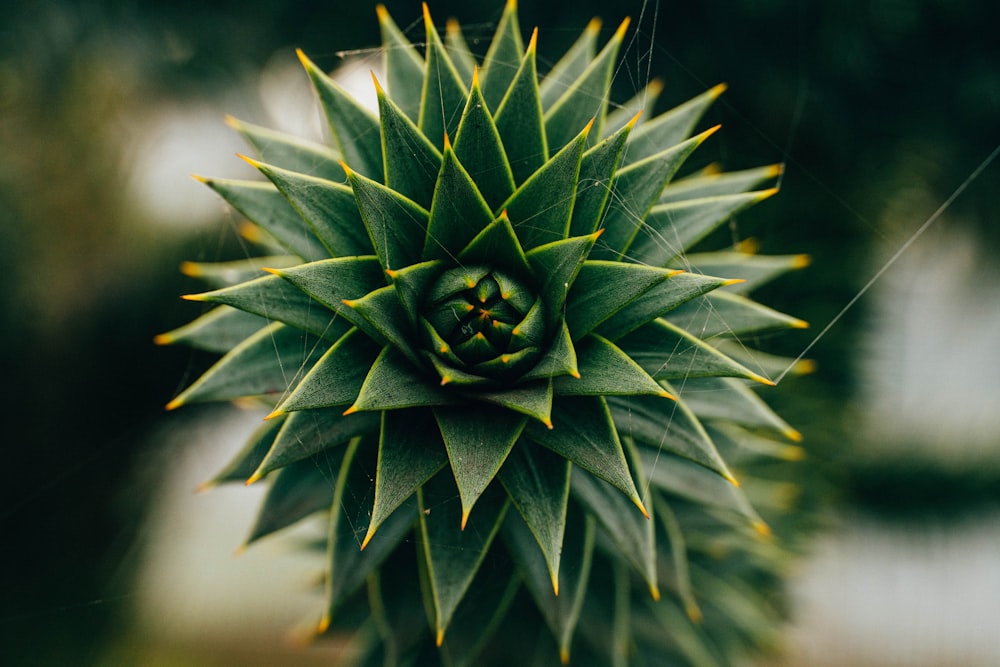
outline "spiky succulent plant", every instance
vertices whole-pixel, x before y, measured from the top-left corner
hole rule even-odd
[[[253,397],[274,411],[217,482],[269,478],[271,487],[249,542],[322,511],[329,516],[326,611],[319,632],[354,629],[360,664],[533,664],[579,656],[580,664],[730,664],[733,656],[773,641],[780,552],[719,452],[733,455],[748,476],[758,462],[795,456],[797,434],[749,389],[785,362],[752,352],[740,342],[746,335],[804,324],[749,300],[746,291],[804,262],[800,256],[761,257],[739,250],[694,254],[688,250],[733,214],[773,194],[776,166],[723,174],[705,170],[674,179],[683,162],[716,128],[690,135],[721,85],[662,115],[643,118],[660,89],[655,81],[627,104],[610,104],[609,91],[627,20],[599,51],[596,19],[543,79],[536,73],[536,31],[525,48],[511,0],[480,64],[452,21],[443,40],[425,8],[426,50],[422,58],[382,7],[377,10],[384,41],[385,89],[375,80],[379,114],[374,116],[300,53],[330,127],[331,147],[232,120],[258,156],[246,159],[267,181],[202,179],[255,225],[264,256],[236,262],[186,266],[215,289],[188,298],[217,306],[160,339],[226,354],[169,405]],[[765,506],[780,494],[774,480],[749,489]]]

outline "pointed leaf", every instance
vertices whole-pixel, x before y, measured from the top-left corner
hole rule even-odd
[[[448,457],[432,413],[424,408],[403,410],[388,410],[383,412],[375,485],[374,505],[371,514],[371,521],[365,538],[362,544],[366,546],[381,524],[419,488],[447,464]],[[457,520],[453,528],[458,526]]]
[[[440,260],[434,260],[408,266],[389,273],[395,292],[408,316],[411,323],[415,325],[420,321],[420,311],[433,285],[443,271],[444,262]]]
[[[280,269],[272,272],[289,287],[293,287],[303,295],[307,295],[329,309],[325,312],[327,316],[340,315],[356,319],[351,309],[345,305],[344,301],[356,299],[385,285],[385,277],[376,256],[360,256],[329,259],[310,263],[287,269]]]
[[[546,105],[546,109],[544,118],[546,133],[550,147],[557,150],[572,140],[576,128],[581,127],[591,120],[595,118],[594,137],[598,138],[602,136],[604,117],[614,69],[619,49],[630,21],[626,19],[619,27],[608,43],[557,101],[550,106]]]
[[[227,124],[241,134],[254,151],[258,159],[285,169],[320,178],[335,181],[344,180],[345,174],[339,163],[343,157],[330,147],[292,135],[242,121],[229,116],[226,120]]]
[[[564,239],[536,247],[527,253],[527,259],[540,283],[539,288],[541,297],[544,301],[550,323],[561,316],[568,294],[573,291],[574,282],[585,264],[585,260],[593,247],[599,233],[586,236]]]
[[[399,352],[389,345],[382,350],[369,371],[355,402],[347,412],[381,410],[395,410],[409,407],[451,405],[457,401],[453,395],[432,382]]]
[[[525,181],[548,160],[548,150],[543,118],[542,102],[540,96],[537,77],[536,52],[537,30],[533,34],[526,52],[505,96],[496,108],[494,116],[496,125],[506,151],[516,183],[520,184]]]
[[[659,266],[666,266],[736,213],[775,194],[775,189],[755,192],[716,196],[655,205],[645,219],[642,231],[637,235],[628,252],[629,258],[635,262]]]
[[[503,267],[519,276],[530,275],[531,269],[507,215],[503,213],[499,218],[488,225],[459,253],[458,260],[464,264],[482,264]]]
[[[172,409],[181,405],[199,402],[232,400],[240,397],[272,395],[283,392],[296,381],[297,377],[307,371],[327,349],[330,343],[278,322],[263,329],[241,343],[221,359],[171,402],[168,407]]]
[[[401,351],[412,362],[419,365],[421,361],[411,344],[414,339],[414,328],[410,326],[406,311],[393,286],[387,286],[372,292],[358,299],[349,301],[347,305],[364,319],[367,326],[360,327],[375,339],[387,341]]]
[[[359,104],[352,96],[308,59],[302,51],[298,49],[297,53],[313,84],[322,106],[336,145],[345,162],[365,174],[378,175],[383,174],[379,125],[378,119],[370,112]]]
[[[421,105],[418,125],[423,133],[438,147],[443,147],[445,134],[454,136],[467,96],[467,89],[445,48],[435,27],[425,2],[423,6],[426,32],[426,75],[423,82]]]
[[[637,114],[643,113],[637,122],[641,123],[645,120],[655,118],[652,113],[663,88],[663,82],[658,77],[649,81],[646,86],[627,102],[615,105],[609,110],[604,127],[604,135],[609,136],[618,131],[635,118]]]
[[[452,258],[494,220],[494,215],[471,177],[459,160],[450,144],[446,144],[442,163],[426,230],[426,235],[422,236],[417,247],[423,249],[422,260]]]
[[[342,335],[344,331],[334,319],[334,315],[320,302],[314,299],[293,285],[276,276],[267,276],[219,290],[183,297],[190,300],[222,304],[262,317],[266,320],[282,322],[299,329],[333,340]]]
[[[496,391],[484,391],[475,393],[477,398],[488,403],[504,407],[537,420],[547,426],[551,423],[551,415],[553,394],[551,381],[541,380],[542,381],[523,382],[512,388]]]
[[[777,311],[744,297],[722,291],[718,291],[701,296],[682,305],[669,314],[670,322],[700,338],[707,339],[716,336],[736,336],[776,329],[799,329],[808,328],[808,323]]]
[[[290,413],[282,422],[283,425],[266,456],[255,471],[254,477],[258,477],[297,461],[307,458],[327,449],[345,444],[352,439],[359,436],[374,433],[379,427],[378,415],[371,413],[360,413],[353,415],[343,416],[340,408],[332,409],[313,409]]]
[[[226,306],[220,306],[207,312],[189,323],[155,337],[154,342],[161,345],[172,344],[180,344],[211,352],[220,353],[227,352],[243,340],[266,326],[268,322],[259,316]]]
[[[355,441],[348,445],[338,476],[332,506],[329,534],[330,575],[327,579],[328,618],[332,617],[348,597],[363,586],[367,576],[378,567],[399,545],[409,533],[416,522],[417,512],[415,499],[403,503],[382,523],[377,535],[362,550],[360,546],[368,528],[371,506],[372,483],[370,477],[374,460],[369,461],[367,442]]]
[[[553,428],[548,430],[539,427],[532,423],[527,426],[526,435],[538,443],[561,455],[580,467],[612,484],[644,513],[644,509],[630,473],[618,435],[606,402],[602,397],[562,397],[553,405]]]
[[[443,643],[439,650],[444,664],[450,667],[476,667],[484,662],[483,651],[495,645],[497,631],[501,628],[521,587],[521,580],[511,562],[503,562],[497,558],[490,558],[472,585],[475,595],[467,595],[458,606],[453,616]]]
[[[523,247],[527,251],[543,244],[565,239],[568,235],[584,146],[590,129],[588,124],[576,137],[525,181],[501,207],[500,211],[506,210],[517,233]]]
[[[442,435],[461,499],[463,528],[473,506],[499,471],[526,424],[527,418],[504,408],[485,405],[476,407],[474,413],[467,406],[448,408],[435,408],[433,412]]]
[[[566,92],[583,73],[595,58],[597,46],[597,38],[600,32],[602,24],[601,19],[593,18],[574,43],[546,75],[541,83],[541,98],[545,109],[549,109],[556,101],[563,96]]]
[[[199,491],[222,483],[238,482],[245,483],[257,469],[266,456],[276,438],[283,423],[282,419],[268,420],[257,428],[241,449],[226,466],[210,480],[199,487]]]
[[[195,262],[187,261],[182,263],[181,270],[184,275],[196,278],[214,288],[221,288],[235,285],[261,277],[268,271],[265,267],[273,267],[278,268],[296,266],[302,263],[298,257],[287,255],[272,255],[225,262]]]
[[[307,223],[332,256],[337,257],[370,254],[371,243],[365,234],[354,195],[349,187],[341,184],[283,169],[252,160],[252,165],[263,173],[282,193]]]
[[[521,569],[525,583],[536,605],[541,612],[559,648],[564,665],[570,654],[570,647],[587,591],[591,567],[594,543],[594,522],[588,515],[576,513],[567,530],[566,546],[564,550],[564,566],[558,573],[558,595],[554,595],[553,587],[546,566],[526,525],[512,513],[506,519],[503,526],[504,540]]]
[[[652,522],[629,506],[628,502],[617,489],[598,478],[579,468],[573,468],[571,491],[575,499],[580,502],[588,513],[593,516],[610,537],[621,554],[643,578],[655,598],[659,598],[656,565],[656,549]]]
[[[524,49],[517,17],[517,9],[516,0],[508,0],[484,60],[482,69],[483,93],[489,108],[496,108],[507,91],[519,68],[522,53]]]
[[[558,332],[550,344],[549,348],[542,360],[530,371],[521,377],[522,381],[537,379],[553,379],[568,375],[578,379],[580,375],[578,368],[577,356],[570,333],[564,320]]]
[[[557,396],[648,395],[663,397],[669,396],[661,386],[641,367],[619,348],[609,341],[593,333],[577,343],[576,350],[578,357],[579,378],[565,377],[554,379],[553,390]]]
[[[744,426],[774,431],[796,442],[801,440],[801,435],[784,420],[779,417],[751,388],[738,380],[731,378],[699,378],[685,383],[681,391],[683,401],[700,420],[718,420],[736,423]]]
[[[766,284],[787,272],[803,268],[810,263],[809,255],[776,255],[766,256],[737,251],[721,251],[709,253],[689,254],[686,259],[702,273],[743,280],[730,288],[729,293],[745,294]]]
[[[274,412],[280,413],[351,404],[356,399],[368,371],[379,352],[380,346],[356,328],[351,328],[326,352],[304,376]]]
[[[446,24],[446,30],[444,40],[445,47],[462,81],[471,81],[475,70],[478,65],[476,58],[472,53],[464,37],[460,23],[454,19],[447,19]]]
[[[578,182],[577,197],[574,207],[569,234],[574,236],[592,233],[600,226],[611,194],[614,181],[629,135],[638,117],[635,117],[613,135],[585,152],[582,159]]]
[[[671,182],[662,194],[659,203],[663,204],[672,202],[746,192],[755,189],[781,175],[783,171],[783,165],[777,164],[745,170],[723,173],[711,173],[691,176]]]
[[[645,325],[618,340],[617,344],[630,357],[657,380],[684,380],[696,377],[729,376],[749,379],[767,384],[773,384],[720,352],[712,346],[670,322],[661,318]]]
[[[220,195],[234,208],[249,220],[262,228],[288,250],[308,261],[329,257],[329,252],[320,241],[313,230],[303,219],[272,183],[212,178],[210,179],[199,179]]]
[[[430,206],[442,158],[438,150],[385,92],[376,79],[375,83],[380,113],[383,158],[385,169],[385,185],[425,208]]]
[[[630,142],[628,152],[625,160],[626,164],[642,160],[661,151],[666,147],[678,144],[689,137],[694,127],[707,109],[726,89],[725,84],[719,84],[706,92],[670,110],[651,119],[635,132]]]
[[[570,475],[569,461],[545,448],[528,441],[522,441],[512,450],[498,476],[533,539],[531,549],[542,557],[551,587],[548,591],[553,592],[558,581],[565,529]],[[508,524],[512,522],[512,516],[507,519]]]
[[[344,449],[336,449],[317,456],[290,464],[275,475],[246,544],[250,544],[262,538],[297,522],[316,512],[330,509],[334,495],[335,472],[340,466],[344,453]]]
[[[483,97],[478,78],[474,74],[470,92],[457,133],[454,150],[462,165],[466,165],[468,172],[491,209],[495,208],[508,199],[515,189],[514,178],[499,134],[489,109],[492,108]]]
[[[437,475],[418,491],[421,533],[435,614],[434,623],[439,645],[457,607],[467,591],[503,519],[507,506],[502,493],[491,493],[482,499],[479,509],[470,520],[465,530],[455,530],[460,525],[462,512],[452,479],[446,475]]]
[[[642,223],[668,182],[687,158],[705,139],[717,130],[717,126],[684,142],[657,153],[641,161],[633,162],[616,173],[615,194],[601,223],[605,233],[602,237],[597,258],[612,259],[630,255],[629,248],[640,233],[647,232]]]
[[[620,434],[633,438],[638,442],[668,452],[699,464],[730,481],[734,479],[705,429],[683,401],[669,402],[647,397],[622,397],[608,398],[610,410]]]
[[[575,340],[579,340],[646,292],[675,275],[677,271],[620,262],[596,260],[588,260],[583,263],[566,303],[566,321]]]
[[[393,100],[410,119],[418,119],[424,74],[424,63],[423,59],[393,20],[383,5],[377,5],[376,10],[381,34],[384,65],[387,83]]]
[[[682,304],[696,297],[726,285],[733,284],[728,280],[684,272],[672,275],[669,279],[656,285],[628,304],[617,313],[597,326],[596,331],[611,340],[616,340],[645,324],[665,315]]]
[[[349,170],[348,175],[362,219],[371,242],[385,270],[401,268],[420,261],[419,252],[428,228],[428,213],[424,208],[385,185]]]

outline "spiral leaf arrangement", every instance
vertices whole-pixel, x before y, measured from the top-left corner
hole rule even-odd
[[[535,32],[524,46],[513,0],[509,1],[482,63],[472,55],[455,21],[441,37],[425,5],[426,45],[422,56],[380,6],[386,89],[375,79],[379,115],[370,113],[300,52],[334,140],[325,146],[231,119],[257,156],[245,158],[266,181],[201,179],[254,225],[263,256],[238,262],[184,265],[214,289],[187,298],[215,305],[195,321],[158,338],[225,355],[169,405],[253,398],[274,409],[240,454],[213,482],[270,480],[270,489],[249,543],[319,512],[328,516],[326,586],[329,600],[318,633],[352,630],[358,664],[545,664],[578,656],[581,664],[729,664],[734,655],[771,644],[779,610],[772,599],[783,555],[722,456],[726,452],[748,472],[761,462],[796,458],[798,433],[769,409],[751,389],[787,363],[744,347],[740,337],[805,324],[749,299],[747,291],[805,262],[802,256],[761,257],[743,249],[697,253],[688,251],[732,215],[774,194],[775,166],[722,174],[710,169],[675,178],[688,156],[718,128],[691,134],[722,85],[652,119],[641,114],[660,93],[657,81],[622,105],[607,99],[627,20],[599,50],[600,21],[594,20],[545,77],[537,73]],[[774,505],[766,483],[755,500]]]

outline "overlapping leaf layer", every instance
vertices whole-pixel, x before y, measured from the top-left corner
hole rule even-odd
[[[581,664],[727,664],[734,653],[772,641],[774,604],[765,598],[781,555],[722,454],[737,456],[742,468],[795,455],[797,434],[749,388],[785,364],[742,346],[746,335],[804,324],[748,299],[747,290],[803,263],[802,257],[762,257],[736,251],[695,254],[688,250],[732,215],[774,193],[775,166],[727,174],[700,172],[675,179],[686,159],[714,130],[691,134],[721,86],[654,118],[635,113],[655,103],[657,82],[623,105],[607,99],[627,21],[601,46],[596,20],[543,79],[538,76],[535,33],[524,45],[514,2],[509,2],[482,61],[471,53],[455,23],[441,37],[425,6],[426,45],[420,54],[381,7],[386,88],[377,79],[378,115],[368,111],[301,53],[329,126],[332,145],[320,145],[233,120],[256,154],[246,159],[267,181],[202,179],[263,232],[263,257],[234,263],[189,265],[213,290],[188,297],[216,306],[192,323],[160,337],[225,355],[170,405],[254,397],[274,411],[218,482],[267,478],[271,486],[250,542],[319,512],[329,516],[327,607],[320,631],[356,630],[361,664],[499,664],[579,658]]]

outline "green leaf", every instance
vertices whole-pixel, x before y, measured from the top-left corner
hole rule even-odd
[[[418,118],[424,76],[425,72],[423,59],[393,20],[383,5],[376,5],[376,11],[380,27],[383,51],[383,59],[388,86],[393,100],[410,119]]]
[[[349,408],[348,414],[356,411],[395,410],[409,407],[450,405],[456,402],[454,396],[429,380],[426,376],[415,368],[401,353],[388,345],[382,351],[371,367],[354,404]]]
[[[421,409],[389,410],[382,412],[382,419],[375,484],[375,492],[370,524],[362,544],[362,549],[366,547],[381,525],[392,514],[426,482],[448,463],[448,457],[431,410]],[[460,524],[456,519],[453,529]]]
[[[508,0],[483,62],[482,73],[483,94],[490,108],[496,108],[501,101],[515,77],[521,61],[521,55],[524,49],[517,17],[517,5],[515,0]]]
[[[582,131],[537,171],[528,178],[500,208],[498,212],[506,211],[517,233],[523,248],[528,251],[543,244],[566,239],[570,224],[583,152],[590,126],[582,126]]]
[[[620,434],[633,438],[637,441],[661,451],[666,451],[701,465],[731,482],[735,480],[702,424],[682,400],[670,403],[650,397],[630,397],[622,396],[608,398],[610,410]]]
[[[646,582],[654,599],[659,599],[659,594],[656,567],[656,549],[653,525],[650,520],[630,507],[627,500],[616,488],[583,470],[574,468],[572,476],[571,493],[589,514],[593,516],[614,542],[622,556],[630,563]]]
[[[452,258],[495,219],[493,214],[474,181],[458,159],[450,144],[445,143],[444,156],[435,191],[425,235],[421,237],[417,247],[423,249],[422,260]]]
[[[808,324],[800,319],[789,316],[744,297],[724,292],[713,292],[690,301],[671,312],[670,321],[677,326],[686,330],[699,338],[706,339],[718,336],[737,336],[771,330],[782,329],[799,329],[808,328]]]
[[[430,206],[442,159],[441,153],[383,90],[376,80],[375,84],[380,113],[383,157],[385,169],[385,185],[425,208]]]
[[[379,175],[383,173],[379,124],[379,120],[373,114],[363,107],[346,91],[318,68],[302,51],[298,49],[297,53],[312,82],[322,106],[334,140],[345,162],[353,168],[369,175]]]
[[[420,320],[421,309],[433,284],[441,274],[445,265],[442,260],[434,260],[408,266],[402,269],[388,272],[397,295],[412,325],[416,325]]]
[[[231,286],[257,278],[262,277],[268,271],[263,267],[271,267],[280,268],[299,265],[301,261],[298,257],[287,255],[275,255],[271,256],[259,256],[246,259],[224,262],[182,262],[181,271],[186,275],[200,280],[212,288],[220,288]]]
[[[564,457],[580,467],[612,484],[645,514],[646,512],[632,479],[617,432],[606,402],[603,397],[562,397],[553,404],[553,428],[546,430],[531,422],[527,427],[526,435],[536,442]]]
[[[801,440],[801,434],[782,419],[749,387],[740,381],[732,378],[699,378],[685,383],[681,392],[682,399],[695,415],[702,420],[717,420],[731,422],[745,426],[773,431],[797,442]]]
[[[597,326],[596,331],[611,340],[616,340],[645,324],[665,315],[685,302],[723,286],[731,285],[732,281],[694,273],[682,272],[673,275],[667,280],[657,284],[628,304],[617,313]]]
[[[633,134],[625,160],[626,164],[642,160],[662,151],[665,146],[673,146],[687,139],[706,110],[726,89],[726,85],[720,84],[702,94],[646,122]]]
[[[349,170],[348,175],[360,213],[371,242],[385,270],[401,268],[420,261],[420,249],[428,229],[428,213],[424,208],[385,185]]]
[[[459,603],[465,595],[489,548],[506,512],[507,506],[502,493],[492,493],[482,499],[476,515],[470,518],[465,530],[456,530],[461,518],[461,505],[456,495],[454,483],[448,475],[437,475],[418,490],[421,534],[435,613],[434,623],[438,646],[442,643],[445,632]]]
[[[290,526],[316,512],[330,509],[333,500],[335,483],[332,471],[339,468],[344,454],[343,449],[335,449],[316,456],[290,464],[274,475],[273,480],[260,510],[255,524],[245,544],[249,545],[263,537]]]
[[[573,289],[575,280],[585,264],[585,259],[593,247],[599,233],[586,236],[569,238],[548,243],[537,247],[528,252],[526,257],[540,283],[539,290],[546,307],[549,324],[562,317],[563,306]]]
[[[600,225],[611,194],[616,172],[620,164],[626,143],[637,118],[633,119],[612,136],[586,151],[583,156],[578,181],[577,192],[569,234],[573,236],[593,233]]]
[[[248,338],[217,362],[190,386],[168,404],[168,410],[190,403],[231,400],[242,397],[273,395],[283,392],[296,381],[297,376],[309,369],[326,350],[329,343],[298,330],[276,322]]]
[[[509,219],[505,212],[480,232],[457,256],[461,264],[483,264],[489,266],[502,267],[520,277],[528,276],[531,272],[531,268]]]
[[[641,234],[637,235],[628,252],[631,261],[658,266],[664,266],[681,257],[684,252],[732,216],[754,204],[769,197],[778,191],[772,190],[716,196],[655,205],[650,209]]]
[[[602,24],[600,18],[594,18],[588,24],[574,43],[563,55],[544,78],[540,85],[542,102],[545,109],[548,109],[568,91],[595,58],[598,37]]]
[[[650,322],[616,341],[623,351],[657,380],[684,380],[697,377],[722,376],[740,377],[768,384],[774,383],[758,375],[681,328],[661,318]]]
[[[533,35],[517,72],[507,92],[494,113],[495,123],[505,148],[516,183],[520,184],[525,181],[548,160],[548,150],[537,76],[536,52],[537,30]]]
[[[552,379],[568,375],[578,379],[580,374],[578,369],[576,352],[568,329],[564,320],[559,326],[559,331],[554,337],[545,355],[532,370],[523,375],[521,381],[540,379]]]
[[[411,344],[414,338],[414,328],[410,326],[407,314],[402,302],[398,297],[394,286],[385,286],[358,299],[345,302],[349,307],[363,318],[366,326],[360,327],[376,340],[386,340],[401,351],[412,362],[419,365],[421,361]]]
[[[725,173],[711,173],[695,175],[672,181],[663,192],[659,203],[663,204],[672,202],[746,192],[754,189],[780,176],[783,171],[783,165],[778,164]]]
[[[301,410],[347,405],[355,401],[370,368],[380,351],[379,345],[355,327],[351,328],[321,357],[307,374],[300,380],[291,393],[275,410],[276,414]]]
[[[463,530],[473,506],[497,474],[524,428],[527,418],[503,408],[481,404],[473,412],[466,406],[446,408],[435,408],[433,412],[441,432],[461,499]]]
[[[497,633],[507,616],[521,586],[521,579],[516,574],[512,563],[490,556],[488,561],[472,584],[475,595],[468,595],[463,598],[452,617],[448,633],[440,649],[443,664],[449,667],[474,667],[483,663],[483,651],[494,645]]]
[[[657,516],[667,536],[670,547],[670,562],[672,566],[674,583],[678,596],[683,604],[688,617],[692,622],[697,623],[701,621],[703,616],[694,596],[688,563],[687,552],[683,531],[676,515],[662,494],[656,493],[653,498]]]
[[[712,341],[718,350],[765,377],[774,378],[784,374],[790,374],[794,376],[810,374],[816,370],[816,362],[811,359],[796,359],[779,355],[770,354],[748,347],[744,342],[732,339],[724,340],[716,340]]]
[[[650,481],[654,486],[676,497],[705,506],[733,512],[748,520],[757,532],[765,535],[770,533],[767,526],[750,504],[741,488],[736,486],[706,467],[664,451],[647,448],[639,448],[639,455],[649,475]]]
[[[612,317],[646,292],[675,275],[678,271],[621,262],[598,260],[589,260],[584,262],[569,294],[566,305],[566,320],[574,340],[578,340],[592,331],[603,322]]]
[[[533,539],[530,549],[525,545],[520,546],[521,550],[541,554],[552,592],[557,591],[565,529],[570,476],[570,465],[568,460],[532,442],[522,440],[511,452],[499,473],[499,478]],[[513,517],[508,517],[507,523],[512,523]]]
[[[333,340],[344,332],[337,328],[330,312],[323,305],[295,287],[276,276],[266,276],[234,286],[195,295],[186,295],[184,299],[196,301],[222,304],[263,317],[269,321],[283,322],[293,327]]]
[[[241,134],[254,151],[258,159],[285,169],[328,180],[339,181],[345,179],[345,174],[339,163],[343,157],[328,146],[264,127],[241,121],[231,116],[227,116],[226,123]]]
[[[623,351],[611,342],[593,333],[577,342],[576,351],[578,360],[579,378],[563,377],[554,380],[553,390],[557,396],[593,396],[625,394],[630,395],[652,395],[662,397],[669,396],[655,380]]]
[[[332,256],[337,257],[370,254],[371,243],[364,232],[354,195],[349,187],[344,185],[282,169],[256,161],[251,161],[252,165],[263,173],[282,193],[307,223]]]
[[[435,27],[426,4],[423,7],[426,32],[426,75],[423,82],[421,105],[418,125],[423,133],[438,147],[443,147],[445,135],[454,136],[467,96],[467,89],[445,48]]]
[[[211,479],[199,486],[199,491],[205,490],[220,484],[234,482],[245,483],[259,466],[266,456],[276,438],[283,423],[282,419],[268,420],[256,429],[241,449],[225,467]]]
[[[303,219],[273,184],[257,181],[249,181],[198,177],[200,181],[209,186],[241,214],[273,236],[283,247],[308,261],[329,257],[329,252],[320,241],[313,230]]]
[[[601,223],[605,232],[595,254],[595,258],[612,259],[630,256],[629,248],[640,233],[648,231],[642,224],[650,210],[657,201],[668,182],[688,157],[703,141],[717,130],[717,126],[688,140],[659,152],[641,161],[634,161],[617,171],[614,188],[615,194]],[[631,143],[625,155],[631,154]]]
[[[292,463],[312,456],[324,450],[341,445],[358,436],[374,433],[379,427],[379,416],[370,412],[344,416],[341,409],[325,409],[321,408],[293,412],[284,419],[278,421],[283,425],[268,452],[254,472],[253,478],[257,478]]]
[[[417,519],[416,500],[405,501],[383,521],[377,535],[361,549],[362,540],[369,525],[372,487],[370,471],[374,461],[368,461],[366,441],[354,441],[347,446],[343,463],[340,468],[333,499],[329,529],[328,556],[330,560],[330,573],[327,579],[328,612],[325,623],[331,619],[349,596],[362,587],[368,575],[381,565],[411,531]]]
[[[607,44],[570,86],[551,106],[546,104],[544,119],[549,146],[558,149],[571,141],[578,128],[587,124],[591,119],[595,119],[594,138],[602,137],[604,116],[613,74],[619,49],[630,21],[626,19],[619,27]]]
[[[220,306],[207,312],[189,323],[170,331],[156,336],[153,341],[158,345],[180,344],[211,352],[220,353],[227,352],[246,338],[263,328],[268,322],[259,316],[226,306]]]
[[[499,134],[489,109],[493,107],[484,99],[478,77],[474,75],[469,95],[456,136],[454,151],[461,164],[465,166],[491,210],[508,199],[515,189],[514,178]]]
[[[511,551],[521,570],[524,581],[536,605],[541,612],[557,643],[563,664],[568,664],[572,640],[588,588],[594,544],[594,522],[589,516],[574,513],[577,520],[570,522],[564,552],[564,567],[558,572],[558,595],[553,594],[554,583],[550,583],[549,573],[528,527],[513,514],[507,517],[503,526],[504,541]]]
[[[477,392],[476,397],[485,402],[501,406],[533,418],[548,426],[551,422],[551,415],[553,394],[551,381],[543,380],[539,381],[522,382],[511,388],[502,390]]]
[[[276,276],[328,308],[338,314],[350,314],[350,309],[345,306],[344,301],[359,298],[370,292],[385,286],[386,280],[378,260],[374,255],[365,256],[336,258],[314,262],[287,269],[281,269],[273,271]]]
[[[745,294],[766,284],[787,272],[803,268],[809,264],[810,259],[808,255],[758,255],[737,251],[721,251],[708,253],[693,254],[687,255],[687,261],[701,273],[742,280],[743,282],[733,284],[729,293]]]

